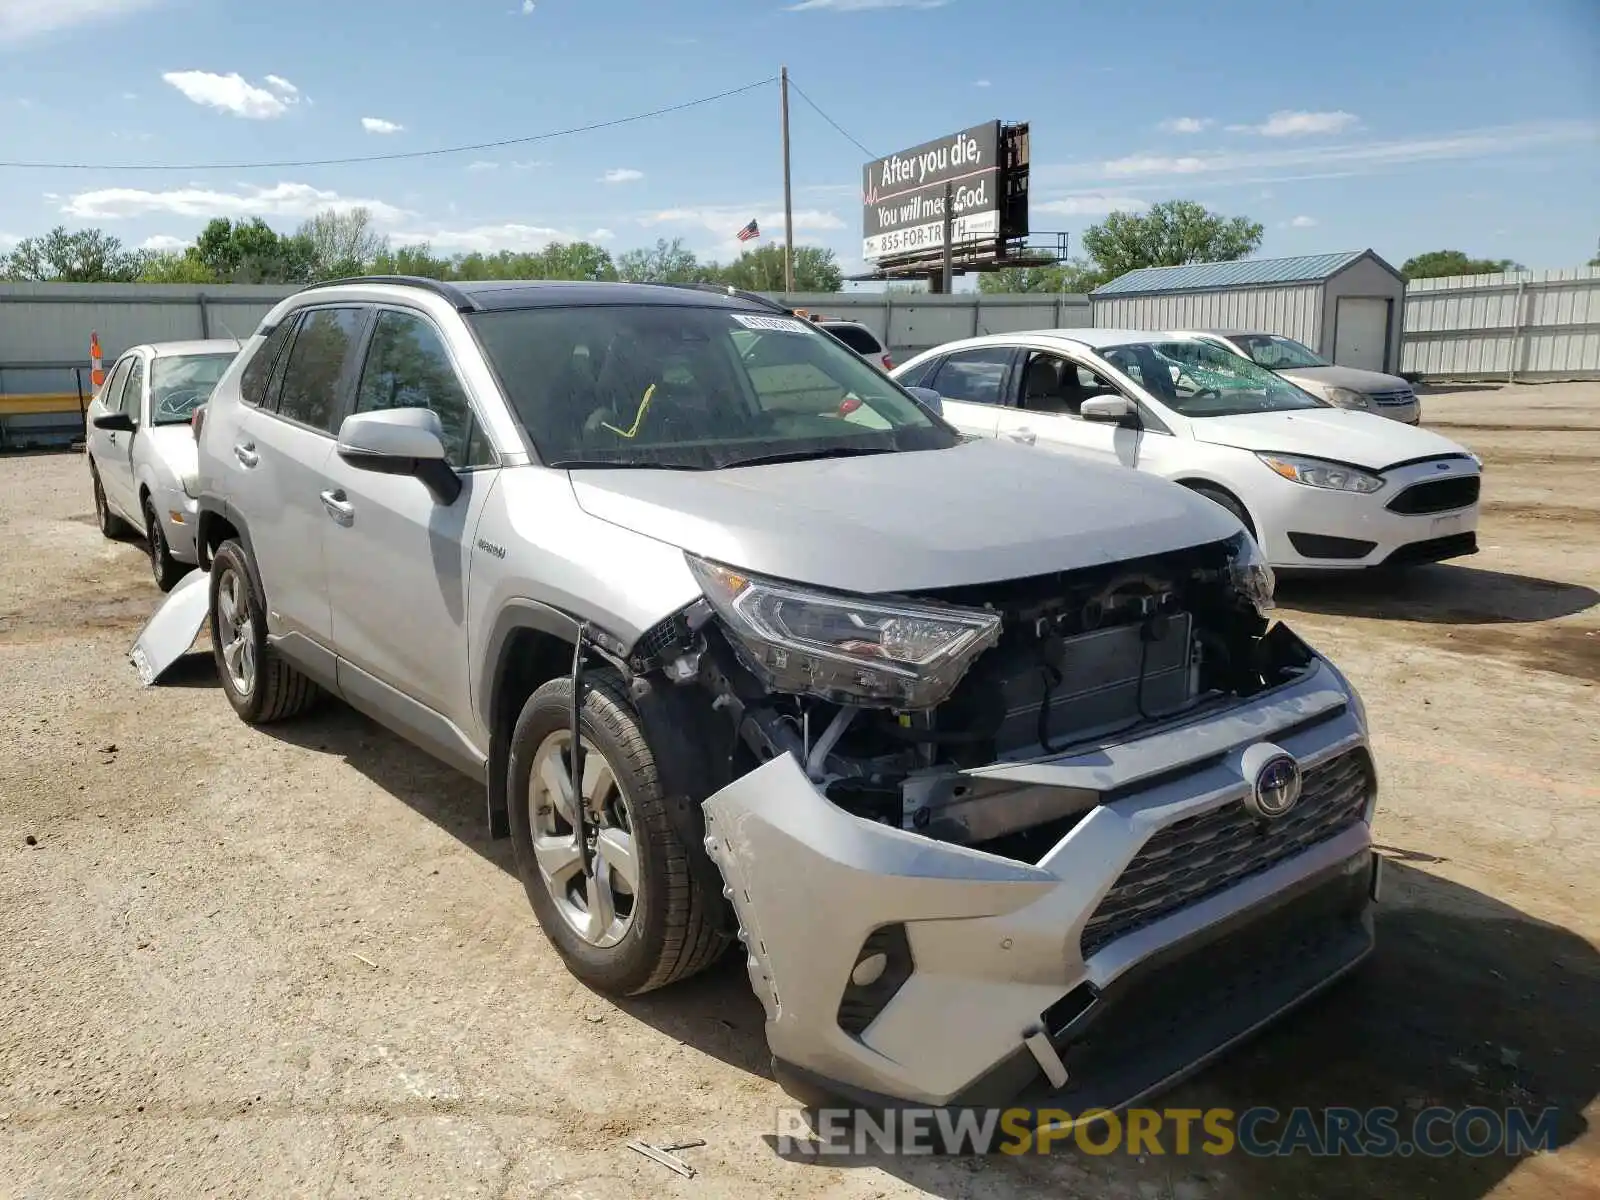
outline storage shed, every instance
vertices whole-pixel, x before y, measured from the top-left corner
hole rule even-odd
[[[1184,329],[1274,333],[1295,339],[1338,365],[1394,373],[1400,370],[1405,303],[1405,280],[1395,268],[1369,249],[1321,255],[1145,268],[1129,272],[1091,292],[1092,318],[1095,327],[1155,330]]]

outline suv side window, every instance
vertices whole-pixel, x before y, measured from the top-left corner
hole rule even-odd
[[[947,399],[988,404],[1002,403],[1002,389],[1013,352],[1010,347],[996,346],[955,352],[948,356],[933,377],[931,387]]]
[[[878,355],[883,353],[883,349],[874,335],[867,329],[857,325],[842,324],[822,326],[826,330],[859,354],[866,355]]]
[[[394,310],[380,310],[370,341],[356,396],[355,413],[407,407],[428,408],[439,416],[448,462],[456,468],[483,465],[487,459],[481,455],[482,438],[474,445],[470,440],[473,422],[469,401],[454,369],[441,336],[429,321],[415,314]]]
[[[353,343],[361,328],[364,311],[359,308],[327,308],[310,310],[303,315],[287,353],[277,408],[277,415],[333,435],[340,413],[339,383]]]
[[[141,403],[145,370],[143,357],[135,354],[130,361],[130,365],[123,391],[120,407],[136,427],[141,424]]]
[[[268,381],[276,362],[296,323],[294,316],[290,315],[281,321],[245,366],[240,379],[240,387],[242,398],[245,403],[258,408],[266,404],[268,392]]]

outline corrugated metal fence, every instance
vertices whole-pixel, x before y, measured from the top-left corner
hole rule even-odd
[[[1572,379],[1600,379],[1600,268],[1589,268],[1452,277],[1412,281],[1407,287],[1402,370],[1438,379],[1530,381]]]

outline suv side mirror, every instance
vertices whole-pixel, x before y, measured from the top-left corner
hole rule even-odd
[[[913,386],[905,389],[917,400],[936,415],[943,417],[942,395],[933,389]]]
[[[1084,420],[1116,423],[1120,424],[1125,423],[1135,416],[1133,407],[1127,398],[1122,396],[1102,396],[1088,398],[1082,402],[1079,411],[1080,415]]]
[[[461,479],[448,463],[443,440],[443,430],[437,414],[427,408],[397,408],[350,415],[341,424],[337,444],[338,455],[353,467],[378,473],[414,476],[423,482],[440,503],[452,504],[462,489]]]
[[[113,432],[134,432],[135,426],[129,415],[121,410],[99,414],[93,418],[93,424],[95,428]]]

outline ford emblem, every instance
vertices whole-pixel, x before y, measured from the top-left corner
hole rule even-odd
[[[1247,750],[1242,765],[1251,788],[1244,798],[1244,805],[1254,816],[1267,820],[1275,820],[1289,813],[1300,799],[1303,783],[1301,767],[1293,756],[1275,746],[1257,745]]]

